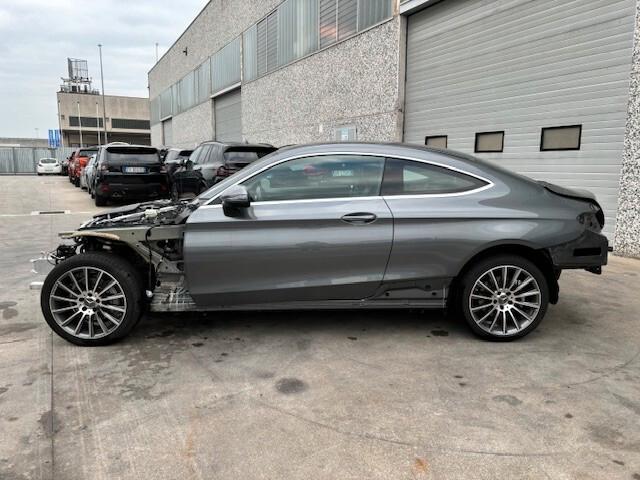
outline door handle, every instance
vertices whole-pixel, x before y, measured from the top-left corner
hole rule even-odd
[[[363,212],[356,212],[354,213],[347,214],[341,217],[341,220],[348,223],[357,224],[366,224],[374,222],[378,218],[375,214]]]

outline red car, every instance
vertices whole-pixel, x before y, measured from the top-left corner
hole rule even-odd
[[[68,174],[70,182],[74,184],[76,187],[80,187],[80,178],[85,167],[90,157],[98,152],[98,147],[86,147],[77,149],[73,152],[69,159],[68,168]]]

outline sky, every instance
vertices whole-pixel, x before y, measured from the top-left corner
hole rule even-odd
[[[86,59],[94,88],[100,89],[100,76],[98,44],[103,44],[103,58],[105,94],[148,97],[147,74],[155,62],[155,44],[159,43],[159,56],[166,51],[205,5],[208,0],[104,0],[92,1],[70,0],[0,0],[0,137],[35,137],[37,128],[39,138],[47,138],[48,130],[58,128],[56,94],[61,83],[61,77],[67,77],[67,57]]]

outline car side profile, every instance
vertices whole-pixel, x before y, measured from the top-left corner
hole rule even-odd
[[[69,179],[76,187],[80,187],[80,184],[83,171],[91,156],[97,153],[99,147],[88,147],[84,148],[79,148],[73,152],[70,158],[68,168],[68,173]]]
[[[465,154],[419,146],[392,144],[339,143],[284,148],[255,162],[188,202],[161,201],[132,205],[97,215],[76,230],[60,234],[65,241],[50,256],[57,263],[44,282],[40,303],[47,323],[59,336],[79,345],[104,345],[126,336],[145,311],[283,310],[288,309],[445,308],[463,318],[475,334],[490,340],[513,340],[533,331],[559,296],[558,279],[562,270],[580,268],[598,274],[607,261],[608,241],[601,233],[605,221],[602,210],[592,194],[538,182]]]
[[[197,195],[218,182],[244,168],[251,163],[273,152],[277,148],[267,144],[249,144],[232,142],[228,143],[211,141],[202,143],[192,152],[187,161],[182,161],[177,167],[172,169],[172,184],[177,190],[173,193],[181,194],[192,193]]]

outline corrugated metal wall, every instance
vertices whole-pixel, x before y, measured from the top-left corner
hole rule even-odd
[[[478,155],[532,177],[568,186],[588,189],[597,194],[607,217],[606,233],[613,233],[625,127],[633,30],[634,0],[495,0],[491,1],[445,0],[409,17],[408,26],[405,141],[424,144],[425,136],[448,135],[448,148],[473,153],[476,132],[504,131],[504,151],[500,153],[483,153]],[[539,151],[542,127],[582,124],[582,143],[579,151]]]
[[[0,147],[0,174],[36,173],[36,166],[40,158],[55,158],[59,160],[65,159],[72,153],[74,149],[70,147],[50,148],[14,147]]]

